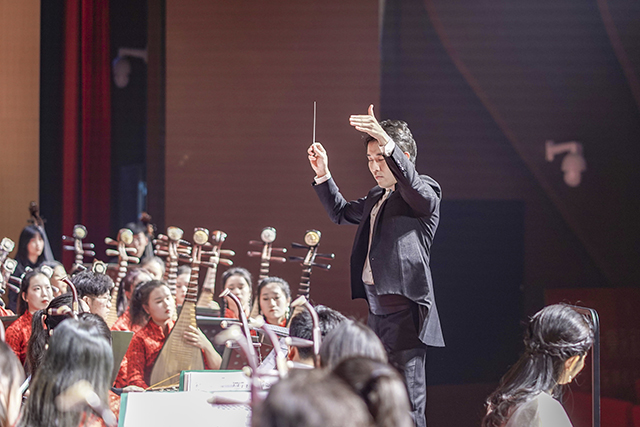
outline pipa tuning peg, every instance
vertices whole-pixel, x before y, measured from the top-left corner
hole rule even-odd
[[[313,266],[318,267],[323,269],[328,270],[331,268],[331,265],[324,264],[312,263],[310,264]]]

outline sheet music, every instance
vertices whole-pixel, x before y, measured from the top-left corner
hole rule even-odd
[[[194,392],[156,392],[130,393],[126,394],[126,405],[121,406],[119,427],[136,427],[143,426],[166,427],[187,426],[194,427],[198,426],[219,427],[244,426],[251,427],[251,408],[247,405],[212,405],[206,402],[211,397],[211,393],[192,391]]]

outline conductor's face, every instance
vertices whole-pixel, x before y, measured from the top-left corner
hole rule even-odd
[[[385,188],[391,188],[397,182],[394,176],[390,170],[387,164],[381,148],[376,140],[369,142],[367,149],[367,155],[369,170],[380,187]]]

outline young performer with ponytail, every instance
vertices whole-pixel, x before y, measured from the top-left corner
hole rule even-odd
[[[135,268],[130,270],[124,279],[120,291],[123,298],[123,302],[126,301],[126,308],[111,328],[111,330],[118,331],[127,331],[136,332],[146,325],[148,318],[141,308],[142,304],[139,302],[134,303],[132,299],[139,294],[135,292],[140,284],[153,280],[151,276],[146,270],[139,268]],[[140,311],[134,320],[131,313],[131,307],[134,305],[140,307]]]
[[[140,294],[133,298],[136,303],[131,306],[132,320],[144,315],[148,316],[148,322],[142,329],[135,333],[130,344],[116,381],[116,386],[129,385],[135,385],[146,389],[153,385],[148,383],[156,359],[174,325],[173,317],[175,309],[175,301],[168,286],[162,281],[152,280],[141,285],[135,292]],[[215,350],[210,342],[199,329],[191,327],[184,335],[185,343],[200,348],[203,352],[205,359],[205,367],[212,369],[218,369],[221,363],[221,357]]]

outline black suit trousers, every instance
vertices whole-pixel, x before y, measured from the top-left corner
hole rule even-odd
[[[426,376],[426,346],[418,339],[419,321],[417,304],[412,303],[411,308],[387,315],[375,315],[370,312],[368,318],[368,326],[378,335],[388,353],[390,362],[404,377],[412,410],[412,414],[416,427],[426,427],[426,403],[427,399]]]

